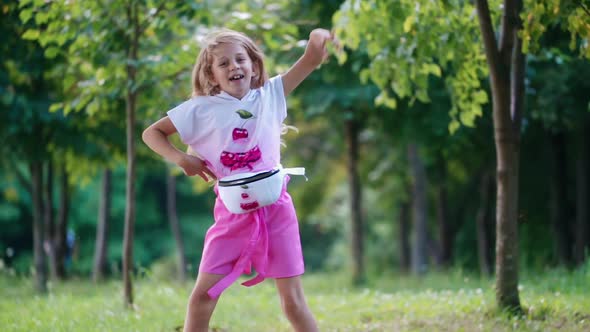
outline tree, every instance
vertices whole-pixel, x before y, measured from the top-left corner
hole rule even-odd
[[[95,244],[94,259],[92,277],[94,282],[97,282],[105,278],[107,252],[108,236],[109,222],[111,199],[111,186],[112,172],[109,168],[102,172],[102,181],[98,214],[96,237]]]
[[[44,186],[44,169],[49,169],[46,165],[52,154],[49,147],[55,140],[55,132],[68,129],[61,114],[53,114],[48,111],[52,101],[50,92],[55,90],[56,82],[46,76],[58,62],[43,58],[43,49],[37,44],[20,38],[29,26],[19,24],[19,14],[16,2],[2,5],[2,22],[0,26],[3,35],[9,36],[2,45],[2,53],[0,81],[0,105],[3,109],[0,113],[0,138],[3,143],[0,151],[3,166],[18,178],[22,187],[27,189],[32,205],[33,245],[35,290],[44,294],[47,290],[47,257],[44,246],[52,241],[48,236],[47,225],[53,223],[53,209],[51,181],[48,186]],[[52,180],[52,175],[46,178]]]
[[[178,279],[183,282],[186,280],[186,257],[184,247],[184,242],[182,238],[182,233],[176,209],[176,178],[172,171],[167,169],[166,172],[166,207],[169,225],[176,242],[178,263]]]
[[[69,3],[65,1],[58,1],[47,4],[41,1],[21,1],[21,17],[25,23],[34,16],[37,23],[43,23],[40,29],[30,29],[25,34],[25,38],[38,40],[41,45],[46,48],[45,54],[50,57],[62,53],[74,62],[81,63],[85,80],[90,84],[71,100],[67,101],[56,107],[63,107],[67,114],[74,104],[78,110],[85,109],[91,113],[99,110],[104,103],[100,96],[111,93],[125,99],[127,160],[126,195],[126,204],[123,252],[124,303],[129,306],[133,304],[133,296],[131,274],[133,267],[133,247],[135,212],[135,176],[136,172],[135,145],[137,135],[136,116],[139,93],[153,82],[170,79],[168,70],[163,78],[162,71],[155,71],[162,66],[173,72],[178,65],[174,58],[182,57],[185,53],[176,51],[181,47],[166,49],[167,53],[163,56],[154,56],[150,54],[166,35],[176,33],[181,36],[187,36],[187,31],[181,23],[181,18],[190,14],[199,8],[198,4],[179,5],[166,2],[149,3],[130,1],[105,1],[89,3]],[[70,81],[75,87],[78,81]]]
[[[520,15],[522,10],[522,1],[504,1],[504,12],[502,19],[499,46],[497,42],[487,1],[477,0],[476,4],[484,47],[489,68],[492,94],[494,129],[497,162],[496,171],[497,194],[496,205],[496,297],[499,308],[521,311],[518,289],[518,188],[520,137],[523,110],[525,59],[522,49],[522,42],[518,32],[522,26]]]
[[[496,254],[496,297],[499,308],[521,310],[517,286],[518,280],[518,239],[517,232],[519,147],[524,93],[524,53],[529,45],[534,45],[543,31],[543,25],[558,16],[566,18],[575,49],[578,39],[587,40],[579,46],[584,55],[588,55],[588,25],[579,8],[570,9],[563,15],[558,10],[551,12],[550,8],[560,8],[559,1],[548,1],[538,6],[535,2],[527,3],[527,9],[532,14],[528,18],[527,27],[523,30],[521,17],[527,17],[521,1],[504,1],[501,8],[499,1],[493,1],[494,12],[490,12],[488,1],[476,1],[476,8],[461,1],[445,1],[441,9],[438,3],[426,1],[345,1],[335,19],[338,34],[349,47],[356,49],[362,45],[367,49],[372,61],[364,75],[370,77],[382,90],[376,101],[392,108],[397,106],[396,98],[408,98],[428,102],[428,75],[440,76],[443,70],[447,72],[446,83],[451,95],[452,108],[449,128],[452,133],[462,124],[469,126],[474,125],[474,119],[482,114],[482,105],[488,101],[486,92],[481,87],[480,80],[489,73],[493,103],[494,133],[497,157]],[[500,25],[500,39],[498,45],[493,28]],[[474,19],[475,12],[478,17],[479,29]]]
[[[550,139],[549,150],[553,153],[552,164],[554,173],[551,179],[551,211],[554,241],[554,252],[558,262],[563,265],[582,264],[585,258],[585,249],[588,245],[589,230],[587,197],[588,185],[587,166],[588,152],[585,146],[588,125],[590,121],[588,114],[589,99],[586,92],[590,87],[586,79],[590,71],[587,60],[578,58],[577,52],[588,58],[588,47],[582,42],[577,41],[575,36],[579,35],[587,40],[590,27],[590,3],[584,2],[541,1],[531,5],[532,9],[528,14],[524,32],[533,42],[524,44],[532,53],[529,61],[530,73],[530,105],[532,118],[540,123]],[[568,182],[567,171],[569,162],[575,165],[575,193],[567,190],[573,186]],[[575,194],[575,219],[571,214],[568,199]],[[573,145],[575,149],[568,149]]]

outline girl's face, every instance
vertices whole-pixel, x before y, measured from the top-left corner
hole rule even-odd
[[[215,47],[213,51],[213,61],[211,69],[213,74],[213,84],[219,86],[220,89],[234,97],[240,99],[244,97],[250,89],[252,78],[257,76],[256,69],[245,48],[241,45],[234,43],[222,43]]]

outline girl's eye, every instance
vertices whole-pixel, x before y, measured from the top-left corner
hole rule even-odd
[[[245,59],[240,58],[236,60],[238,61],[236,62],[241,63],[245,61]]]
[[[223,62],[218,65],[221,67],[223,67],[227,66],[227,62]]]

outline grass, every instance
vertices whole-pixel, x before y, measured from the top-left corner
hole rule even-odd
[[[352,288],[348,286],[346,276],[341,274],[325,274],[309,275],[304,278],[307,299],[318,321],[321,331],[590,331],[590,271],[586,269],[575,272],[553,271],[522,276],[519,288],[525,315],[514,317],[495,311],[493,280],[475,278],[455,271],[445,274],[433,274],[420,278],[390,276],[372,280],[366,288]],[[135,282],[135,310],[125,310],[122,302],[122,285],[120,281],[111,281],[97,286],[85,280],[71,280],[66,283],[51,283],[49,295],[37,297],[32,290],[32,280],[2,275],[0,279],[0,330],[8,332],[17,331],[174,331],[182,325],[187,297],[193,283],[182,284],[145,278]],[[267,281],[253,288],[246,288],[235,284],[224,293],[212,318],[211,331],[291,331],[288,322],[282,315],[273,282]]]

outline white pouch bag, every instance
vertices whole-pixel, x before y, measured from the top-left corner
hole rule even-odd
[[[218,180],[218,193],[221,200],[229,211],[235,214],[247,213],[255,210],[261,207],[270,205],[276,202],[281,195],[284,183],[284,178],[285,174],[300,175],[306,174],[304,168],[285,168],[280,167],[267,171],[252,173],[254,172],[236,174],[225,177]]]

